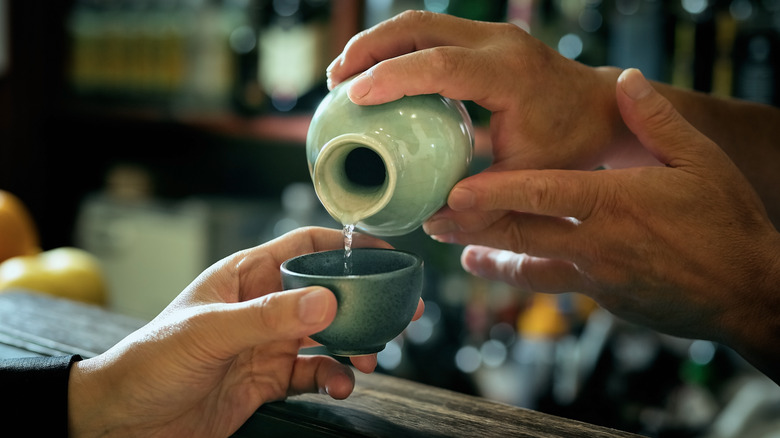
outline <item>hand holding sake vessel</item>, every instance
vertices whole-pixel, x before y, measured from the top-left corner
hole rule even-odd
[[[473,152],[473,126],[462,102],[435,95],[408,96],[389,103],[371,106],[362,106],[352,103],[347,95],[348,80],[335,87],[321,102],[314,115],[308,132],[306,150],[309,169],[317,196],[331,216],[345,225],[355,224],[358,229],[376,236],[394,236],[406,234],[414,230],[446,203],[448,194],[457,181],[466,176]]]

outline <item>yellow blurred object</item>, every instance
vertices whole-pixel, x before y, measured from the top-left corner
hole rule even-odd
[[[557,295],[537,293],[532,297],[530,305],[524,312],[519,315],[517,322],[517,331],[526,337],[536,337],[555,338],[566,333],[569,328],[569,324],[566,318],[559,310]]]
[[[102,305],[106,302],[107,286],[99,262],[93,255],[81,249],[72,247],[61,247],[34,255],[16,256],[6,260],[0,264],[0,292],[12,288],[22,288],[89,303]]]
[[[0,262],[16,256],[35,254],[41,252],[40,247],[39,238],[35,224],[27,208],[18,197],[8,191],[0,190]]]
[[[575,315],[582,321],[586,321],[592,312],[599,308],[599,306],[596,301],[589,297],[583,294],[579,294],[574,295],[575,299]]]

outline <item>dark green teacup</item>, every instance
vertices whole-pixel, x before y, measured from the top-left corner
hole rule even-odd
[[[422,290],[423,278],[423,260],[418,256],[406,251],[374,248],[357,248],[352,250],[351,275],[345,275],[345,250],[335,250],[306,254],[285,261],[281,266],[282,282],[284,289],[294,289],[316,285],[328,288],[335,294],[338,302],[338,309],[334,320],[326,329],[310,337],[325,346],[332,354],[343,356],[352,356],[370,354],[383,350],[386,344],[402,332],[410,322],[416,310]]]

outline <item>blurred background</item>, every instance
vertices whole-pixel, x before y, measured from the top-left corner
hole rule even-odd
[[[237,250],[250,247],[304,225],[341,226],[326,214],[313,192],[304,155],[305,135],[313,111],[326,92],[324,69],[354,34],[405,9],[426,9],[479,20],[514,22],[567,57],[589,64],[641,68],[648,77],[691,89],[778,105],[780,0],[494,0],[75,0],[51,2],[0,0],[0,188],[18,196],[30,209],[44,249],[73,245],[98,257],[109,285],[105,306],[114,311],[149,320],[209,264]],[[380,371],[449,389],[655,437],[780,437],[780,390],[729,350],[711,342],[668,337],[618,320],[579,294],[535,295],[468,276],[459,266],[460,247],[436,243],[420,231],[390,240],[395,246],[421,254],[426,261],[425,314],[379,354]],[[474,173],[491,162],[484,133],[490,114],[466,102],[480,132]]]

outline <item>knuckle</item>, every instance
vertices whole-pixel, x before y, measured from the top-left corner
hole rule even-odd
[[[657,100],[653,106],[651,107],[647,116],[647,122],[655,126],[663,126],[675,121],[677,118],[678,114],[667,101],[661,100]]]
[[[541,290],[541,286],[536,282],[534,278],[530,273],[533,269],[529,269],[534,261],[533,257],[525,256],[520,259],[514,268],[513,276],[516,286],[526,291],[536,292]]]
[[[497,246],[508,250],[518,254],[528,252],[530,248],[528,248],[528,239],[525,234],[522,222],[518,216],[514,215],[507,215],[499,222],[495,224],[495,229],[502,229],[502,238],[503,244],[498,244]]]
[[[281,310],[281,300],[279,294],[270,294],[265,296],[257,302],[258,309],[256,322],[260,327],[273,333],[281,328],[284,321],[283,314]]]
[[[551,179],[542,177],[536,178],[527,177],[524,182],[523,187],[524,193],[531,211],[532,212],[544,212],[548,210],[548,206],[552,203],[552,197],[554,193],[557,193],[557,184]]]
[[[414,25],[424,24],[428,22],[433,18],[433,14],[429,11],[421,10],[416,10],[412,9],[410,10],[406,10],[400,13],[396,16],[394,21],[404,22],[408,22]]]
[[[668,126],[673,126],[684,121],[681,116],[669,101],[660,97],[656,99],[650,104],[643,107],[645,124],[652,130],[660,130],[660,132],[666,132],[660,128]]]
[[[429,49],[428,50],[428,56],[426,61],[431,67],[434,74],[439,75],[455,71],[458,65],[459,56],[456,55],[451,47],[443,46],[439,46]]]
[[[509,38],[512,40],[518,39],[525,38],[529,36],[528,32],[523,29],[517,25],[512,23],[506,22],[502,22],[500,23],[494,23],[490,24],[495,28],[494,34],[502,37],[503,38]]]
[[[509,239],[509,249],[516,253],[527,253],[530,249],[528,246],[528,241],[521,226],[514,226],[510,228]],[[519,264],[513,266],[513,272],[511,272],[512,277],[515,278],[522,275],[522,268]]]

